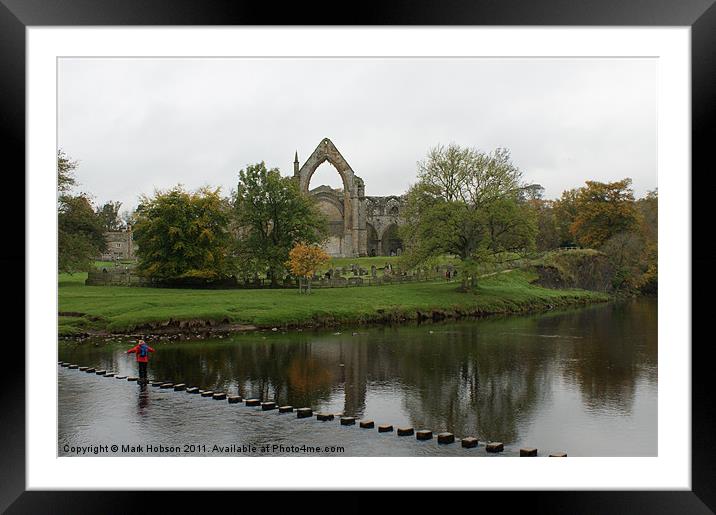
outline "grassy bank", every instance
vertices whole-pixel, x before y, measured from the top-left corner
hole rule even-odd
[[[581,290],[552,290],[533,285],[536,275],[522,270],[485,277],[475,292],[461,293],[456,291],[457,284],[444,282],[407,284],[373,287],[358,287],[315,290],[311,295],[299,295],[296,290],[201,290],[87,286],[83,284],[85,274],[61,275],[59,285],[60,335],[71,335],[92,332],[130,333],[185,321],[209,321],[220,324],[245,324],[259,327],[325,325],[340,323],[366,323],[373,322],[527,312],[560,306],[606,300],[607,295]]]

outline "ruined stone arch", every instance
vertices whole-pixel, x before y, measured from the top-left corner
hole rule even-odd
[[[384,227],[379,236],[379,238],[382,248],[383,255],[389,256],[391,253],[400,254],[402,251],[403,244],[398,232],[398,223],[389,223]]]
[[[401,202],[395,197],[389,197],[386,202],[385,215],[392,216],[399,216],[401,208]]]
[[[365,190],[363,180],[355,174],[352,168],[338,150],[330,139],[324,138],[318,145],[306,161],[299,167],[297,152],[294,162],[294,179],[298,181],[300,190],[308,195],[311,177],[323,162],[328,161],[336,170],[340,176],[344,186],[342,194],[343,235],[339,237],[339,241],[333,243],[329,253],[345,257],[366,256],[366,241]]]

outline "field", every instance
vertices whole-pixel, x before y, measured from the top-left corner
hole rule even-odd
[[[59,284],[59,335],[73,335],[91,332],[129,333],[172,321],[188,320],[251,325],[259,327],[324,325],[394,321],[429,316],[454,316],[528,312],[560,306],[607,300],[607,295],[583,290],[552,290],[530,284],[537,276],[526,270],[515,270],[482,278],[477,289],[469,293],[458,292],[456,282],[409,283],[383,286],[316,289],[309,295],[300,295],[295,289],[219,290],[165,289],[155,288],[84,286],[86,274],[60,275]],[[365,258],[387,260],[383,258]]]

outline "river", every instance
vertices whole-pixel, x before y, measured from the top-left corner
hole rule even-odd
[[[454,433],[457,443],[446,445],[357,426],[342,426],[338,420],[297,419],[295,412],[284,414],[175,391],[58,367],[58,456],[76,456],[80,447],[103,446],[92,449],[103,455],[203,455],[480,456],[519,455],[520,447],[536,447],[541,457],[560,450],[571,456],[657,456],[657,300],[640,298],[542,314],[412,325],[309,330],[246,332],[223,337],[179,342],[148,341],[156,349],[149,366],[150,378],[255,398],[375,421],[375,425],[386,424]],[[59,343],[59,360],[136,376],[136,362],[126,352],[133,342],[106,340]],[[485,441],[504,442],[505,452],[496,455],[485,452]],[[460,446],[461,437],[477,436],[480,446],[469,450]],[[143,446],[122,453],[121,445]],[[120,446],[120,452],[111,452],[111,444]]]

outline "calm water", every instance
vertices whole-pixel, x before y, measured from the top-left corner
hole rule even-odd
[[[463,449],[459,444],[443,445],[352,426],[341,426],[338,420],[323,422],[256,408],[148,386],[58,367],[59,403],[59,455],[77,455],[65,446],[153,444],[167,446],[199,445],[179,455],[223,455],[212,446],[235,446],[227,455],[317,455],[309,449],[305,453],[284,446],[343,446],[320,454],[351,456],[400,456],[425,455],[486,456],[483,441],[503,441],[506,455],[517,455],[520,447],[538,447],[540,455],[563,450],[571,456],[655,456],[657,452],[657,304],[655,299],[639,299],[547,314],[453,323],[321,331],[260,332],[216,339],[173,343],[149,342],[156,350],[148,370],[151,378],[291,404],[384,423],[454,433],[456,437],[475,436],[481,440],[478,449]],[[59,360],[136,375],[135,359],[125,354],[130,342],[59,343]],[[264,453],[260,446],[284,445]],[[144,450],[134,455],[166,454]]]

